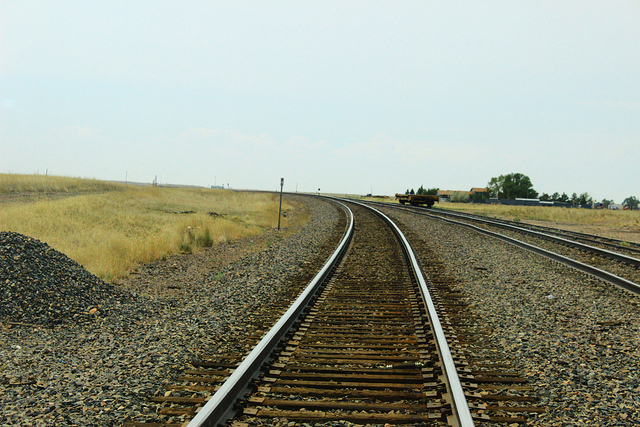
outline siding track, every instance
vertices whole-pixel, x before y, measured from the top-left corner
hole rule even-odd
[[[520,247],[577,269],[634,293],[640,294],[640,259],[634,254],[625,254],[620,245],[616,251],[593,246],[600,244],[595,237],[589,241],[594,245],[590,245],[563,237],[558,237],[554,233],[537,231],[514,225],[501,220],[496,220],[455,212],[451,212],[438,209],[408,208],[386,203],[369,203],[374,205],[439,219],[446,222],[467,227],[489,236],[503,240]],[[579,240],[585,241],[584,237]]]
[[[599,246],[617,252],[637,257],[640,257],[640,243],[609,238],[603,236],[584,233],[524,223],[523,222],[492,218],[491,222],[516,227],[551,235],[559,236],[566,239],[582,242],[589,245],[598,247]],[[487,221],[487,217],[472,214],[440,209],[433,209],[432,212],[447,214],[457,215],[481,222]]]

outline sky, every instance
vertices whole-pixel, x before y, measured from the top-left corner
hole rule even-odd
[[[284,191],[390,195],[417,187],[463,190],[486,186],[491,178],[512,173],[525,173],[539,193],[589,193],[596,201],[606,198],[620,203],[629,196],[640,197],[640,4],[637,0],[435,1],[268,1],[58,0],[54,1],[0,0],[0,173],[32,173],[151,183],[156,176],[159,184],[222,185],[237,189],[280,190],[280,178],[285,178]]]

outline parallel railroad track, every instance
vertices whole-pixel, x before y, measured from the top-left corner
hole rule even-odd
[[[453,213],[447,211],[430,209],[401,207],[393,204],[387,204],[371,203],[377,206],[438,218],[448,222],[466,226],[494,237],[501,238],[526,249],[551,258],[593,275],[635,293],[640,293],[640,258],[635,256],[616,251],[605,249],[538,231],[530,230],[500,221],[457,212]]]
[[[637,244],[580,233],[568,232],[547,227],[540,227],[513,221],[509,221],[492,218],[485,218],[470,214],[443,210],[431,210],[430,213],[460,220],[473,222],[483,227],[499,229],[515,235],[525,236],[548,241],[555,244],[573,248],[608,259],[640,268],[640,249]]]
[[[636,257],[640,257],[640,243],[625,241],[618,239],[608,238],[603,236],[549,227],[502,219],[492,218],[491,220],[496,223],[523,228],[534,231],[557,236],[587,244],[593,246],[600,247]],[[433,209],[432,212],[445,214],[450,213],[461,214],[470,219],[483,220],[488,219],[482,216],[454,211],[438,209]]]
[[[359,425],[472,425],[492,422],[518,423],[525,422],[527,413],[534,414],[545,410],[536,406],[526,382],[511,366],[507,357],[483,347],[489,334],[477,314],[470,311],[452,285],[450,278],[439,276],[437,259],[430,265],[421,267],[411,261],[414,256],[407,253],[384,219],[363,207],[354,205],[355,231],[345,256],[331,276],[323,277],[319,291],[291,322],[279,320],[292,326],[272,348],[267,348],[275,327],[271,329],[238,368],[238,356],[213,358],[196,363],[179,378],[183,382],[169,388],[168,394],[157,399],[165,401],[163,410],[168,414],[194,416],[189,426],[217,425],[232,416],[232,425],[287,425],[291,422],[330,425],[347,422]],[[240,386],[231,385],[252,362],[252,354],[260,352],[269,363],[248,374],[247,384]],[[222,396],[230,388],[239,396],[252,391],[239,402]],[[198,394],[218,390],[204,407],[198,410],[208,399]],[[429,272],[431,278],[421,279],[420,270]]]

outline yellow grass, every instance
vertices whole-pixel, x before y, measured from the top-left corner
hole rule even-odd
[[[57,176],[39,175],[5,174],[0,174],[0,194],[33,193],[72,192],[90,192],[111,191],[123,188],[124,184],[88,179]]]
[[[143,187],[116,185],[118,190],[56,199],[43,199],[29,203],[0,203],[0,230],[17,232],[42,240],[81,264],[91,272],[106,280],[111,280],[125,275],[138,264],[162,258],[173,253],[195,251],[214,244],[256,235],[278,226],[278,196],[274,194],[237,192],[217,189]],[[301,207],[284,199],[282,208],[289,214],[282,218],[282,228],[292,227],[309,219],[301,211]],[[66,190],[47,190],[62,192],[106,191],[105,187],[93,183],[69,182]],[[35,180],[24,184],[12,184],[12,188],[31,188],[36,191],[55,186]],[[209,212],[215,212],[219,216],[211,216]],[[0,181],[6,176],[0,175]]]

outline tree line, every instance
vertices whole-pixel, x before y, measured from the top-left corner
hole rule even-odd
[[[439,188],[434,188],[426,189],[421,185],[418,189],[416,193],[413,188],[409,190],[408,188],[405,193],[405,194],[409,194],[428,195],[437,195]]]
[[[534,188],[531,179],[527,176],[521,173],[511,173],[491,178],[487,185],[489,193],[489,197],[501,199],[514,199],[519,198],[538,199],[542,201],[569,203],[573,205],[592,205],[594,202],[593,198],[586,192],[579,195],[576,192],[569,196],[565,193],[556,192],[552,194],[543,193],[540,195]],[[633,210],[639,209],[640,201],[634,196],[630,196],[625,199],[622,204],[623,206]],[[421,185],[417,192],[412,189],[406,191],[406,194],[437,194],[440,188],[434,188],[426,189]],[[607,199],[603,199],[600,203],[607,209],[614,201]],[[486,196],[481,195],[477,195],[476,198],[486,198]],[[468,196],[466,200],[451,200],[454,201],[468,201]]]

